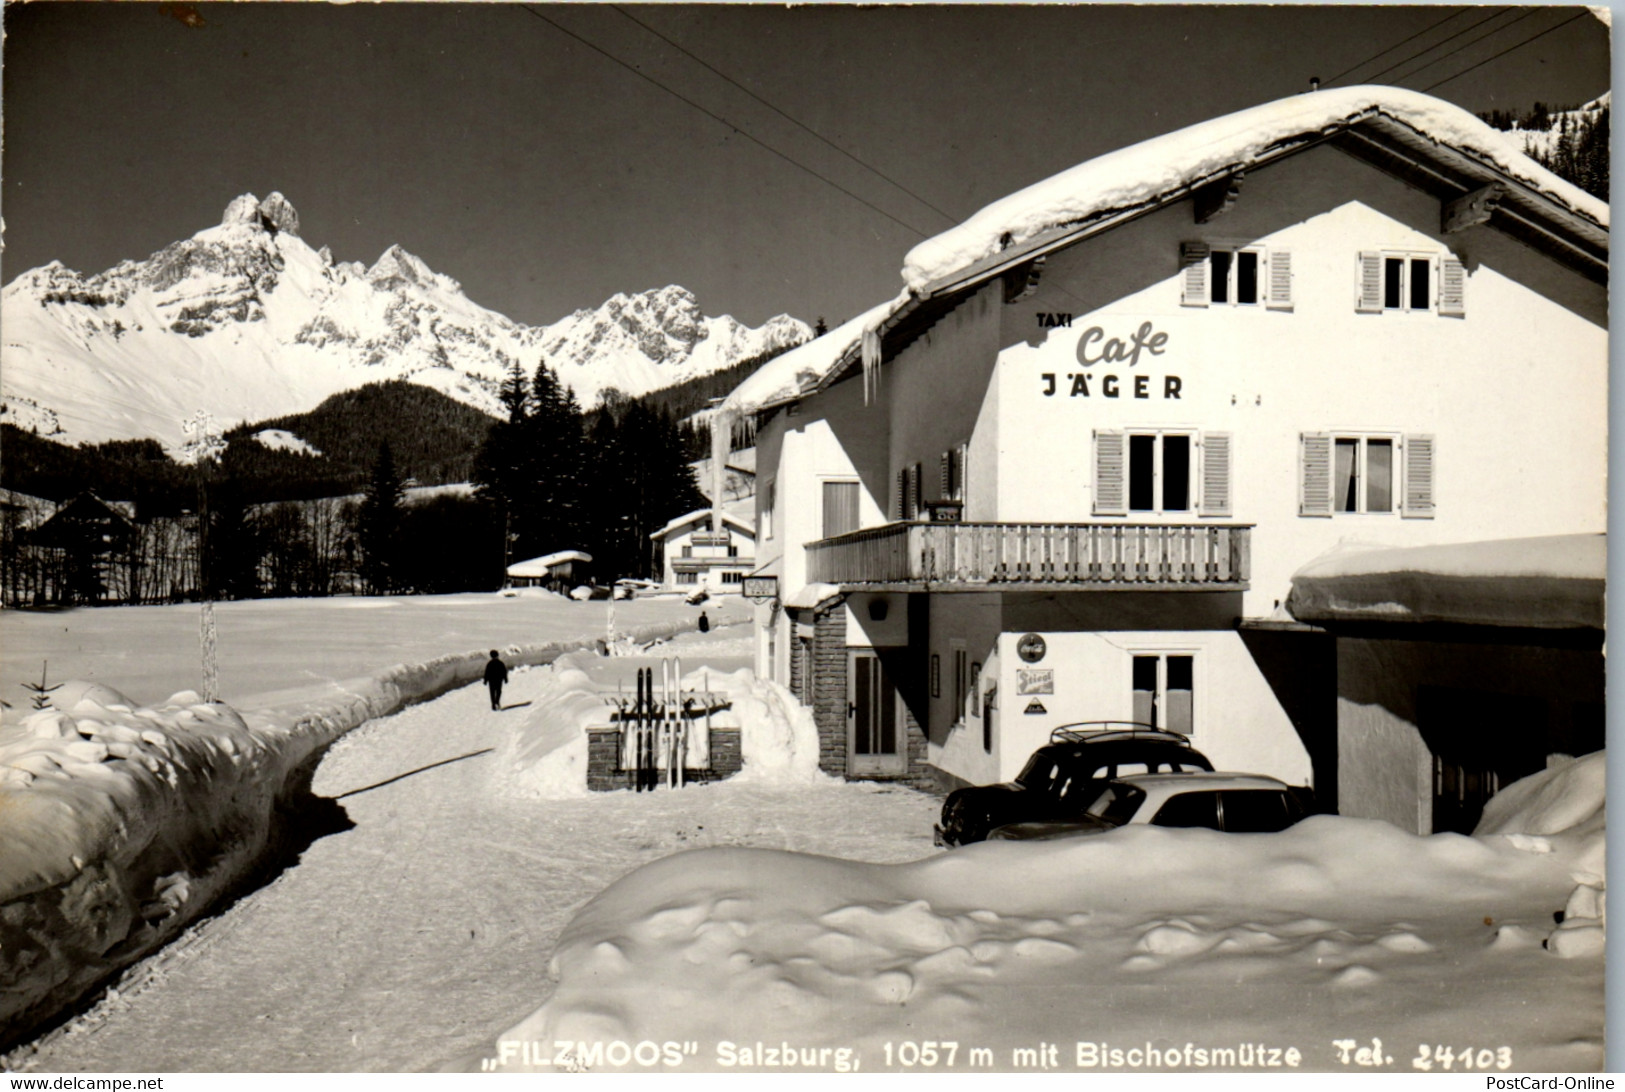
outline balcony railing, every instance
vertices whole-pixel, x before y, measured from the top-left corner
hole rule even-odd
[[[1209,590],[1244,588],[1249,577],[1249,525],[1223,524],[1176,525],[1132,524],[923,523],[906,522],[859,530],[806,545],[809,581],[842,585],[933,585],[964,588],[1006,584],[1033,584]]]

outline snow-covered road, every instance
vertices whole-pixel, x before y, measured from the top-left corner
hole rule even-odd
[[[780,788],[729,784],[650,794],[613,793],[565,801],[532,801],[502,794],[494,757],[543,682],[545,669],[516,671],[500,714],[491,712],[482,687],[467,687],[362,727],[334,745],[316,773],[314,793],[338,801],[353,827],[314,841],[293,867],[129,971],[111,994],[74,1021],[5,1059],[14,1068],[57,1071],[279,1071],[420,1070],[470,1055],[551,993],[547,964],[557,935],[583,903],[634,867],[688,847],[727,845],[777,847],[871,861],[906,861],[929,855],[936,799],[910,790],[845,784]]]

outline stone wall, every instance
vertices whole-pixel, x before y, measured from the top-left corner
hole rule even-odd
[[[622,766],[620,760],[620,729],[612,726],[588,728],[588,761],[587,786],[591,791],[600,792],[634,788],[631,772]],[[742,769],[740,730],[736,727],[712,727],[709,738],[710,765],[708,769],[684,769],[684,784],[703,784],[723,780]]]

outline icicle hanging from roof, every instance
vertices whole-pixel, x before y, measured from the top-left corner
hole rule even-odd
[[[732,438],[735,425],[742,415],[736,408],[724,404],[717,406],[709,416],[711,467],[711,514],[710,529],[713,534],[720,533],[727,462],[732,452]]]
[[[882,356],[881,338],[878,325],[864,327],[861,343],[861,358],[863,377],[864,398],[865,406],[878,399],[879,389],[880,367]]]

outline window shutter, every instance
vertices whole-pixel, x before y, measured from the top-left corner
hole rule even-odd
[[[1293,305],[1291,289],[1292,280],[1290,251],[1272,249],[1267,253],[1268,269],[1268,297],[1266,305],[1268,309],[1292,311]]]
[[[1202,489],[1200,515],[1227,516],[1232,515],[1231,496],[1231,434],[1222,432],[1205,432],[1201,435],[1202,459]]]
[[[908,480],[908,469],[900,469],[897,476],[897,486],[894,510],[895,518],[900,521],[908,519],[907,506]]]
[[[1186,242],[1181,244],[1181,261],[1182,305],[1204,307],[1208,306],[1209,298],[1207,281],[1210,247],[1204,242]]]
[[[1383,308],[1383,266],[1382,255],[1377,252],[1360,252],[1359,257],[1360,275],[1356,310],[1363,313],[1381,312]]]
[[[1325,433],[1304,433],[1300,435],[1301,457],[1301,482],[1300,515],[1330,517],[1332,513],[1332,485],[1331,481],[1332,437]]]
[[[1094,430],[1094,470],[1093,511],[1095,515],[1126,515],[1125,478],[1125,439],[1121,430]]]
[[[1433,518],[1435,513],[1434,500],[1434,437],[1430,435],[1407,435],[1404,439],[1404,474],[1402,515],[1407,518]]]
[[[1463,262],[1453,257],[1446,256],[1441,261],[1439,281],[1438,311],[1440,315],[1465,317],[1465,288],[1466,272]]]

